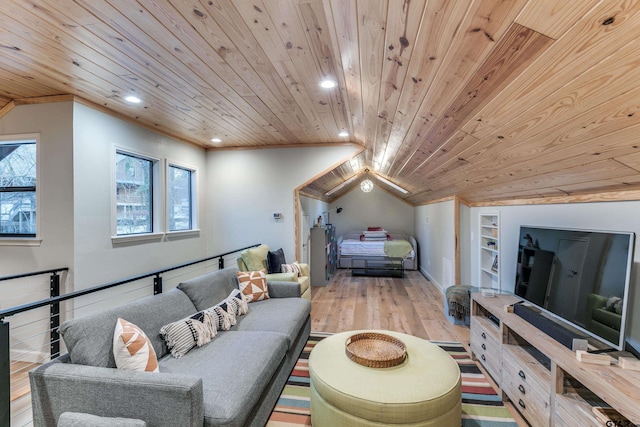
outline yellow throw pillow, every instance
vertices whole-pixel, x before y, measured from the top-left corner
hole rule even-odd
[[[140,371],[157,372],[159,371],[157,356],[149,339],[139,327],[121,318],[118,318],[114,332],[113,343],[113,351],[117,369]]]
[[[239,289],[246,298],[247,302],[251,302],[269,299],[269,295],[266,280],[266,270],[264,269],[259,271],[237,272],[237,274],[239,285]]]
[[[261,244],[260,246],[253,248],[248,249],[241,253],[241,257],[244,262],[246,266],[248,271],[258,271],[267,267],[266,263],[267,255],[270,249],[267,245]]]

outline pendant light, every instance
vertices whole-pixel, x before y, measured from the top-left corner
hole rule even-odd
[[[368,193],[372,191],[374,186],[373,182],[369,179],[368,174],[369,170],[365,169],[366,178],[360,183],[360,188],[363,192]]]

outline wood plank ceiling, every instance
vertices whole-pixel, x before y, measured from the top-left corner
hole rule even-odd
[[[3,0],[0,12],[0,106],[5,111],[22,102],[35,102],[34,98],[70,94],[153,129],[208,148],[284,146],[354,143],[363,147],[358,155],[304,187],[303,192],[333,201],[359,184],[357,178],[327,197],[324,193],[369,168],[371,177],[383,176],[409,190],[405,195],[374,181],[414,206],[454,195],[473,203],[640,189],[640,35],[640,1],[582,0],[196,0]],[[320,79],[333,78],[339,86],[328,91],[319,87]],[[122,99],[132,93],[144,101],[138,105],[128,105]]]

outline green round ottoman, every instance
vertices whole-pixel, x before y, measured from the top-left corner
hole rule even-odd
[[[369,331],[350,331],[333,335],[322,340],[313,349],[309,358],[309,369],[311,384],[311,418],[314,427],[339,427],[396,425],[419,426],[461,426],[461,377],[459,368],[455,360],[437,345],[416,337],[391,331],[373,331],[387,334],[399,339],[405,344],[408,357],[402,364],[389,368],[371,368],[363,366],[349,359],[345,352],[345,341],[356,333]]]

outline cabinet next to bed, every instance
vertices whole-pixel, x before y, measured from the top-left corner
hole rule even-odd
[[[311,228],[310,239],[310,282],[311,286],[325,286],[327,282],[335,271],[337,267],[337,244],[335,230],[335,226],[329,224],[325,227],[315,227]]]

